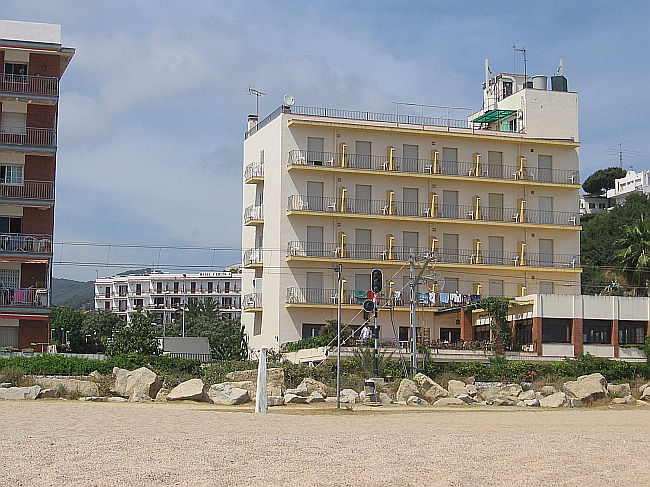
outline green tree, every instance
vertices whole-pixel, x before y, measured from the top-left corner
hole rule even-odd
[[[479,309],[483,309],[491,319],[490,328],[493,334],[492,342],[497,353],[504,354],[506,347],[511,347],[513,336],[512,331],[507,321],[507,315],[510,302],[510,298],[498,297],[482,298],[464,309],[466,310]]]
[[[107,348],[107,353],[112,356],[130,354],[156,355],[160,353],[157,339],[158,327],[153,324],[154,316],[139,311],[131,315],[131,321],[129,324],[123,323],[123,325],[115,334],[114,338]]]
[[[239,320],[223,319],[206,316],[186,317],[186,336],[204,337],[208,339],[213,354],[218,358],[222,360],[241,360],[246,358],[248,354],[248,348],[244,329]],[[179,325],[175,323],[171,330],[176,335],[180,335]]]
[[[212,297],[207,297],[203,299],[193,298],[188,299],[185,309],[186,311],[186,316],[193,317],[204,316],[213,317],[217,317],[219,313],[219,308],[217,303]]]
[[[66,331],[70,345],[70,349],[74,351],[78,351],[83,348],[82,324],[84,319],[84,313],[76,309],[65,307],[53,307],[50,316],[50,325],[53,332],[54,342],[59,343],[65,339]],[[63,328],[63,334],[61,331]]]
[[[645,288],[644,294],[647,294],[648,283],[650,282],[650,221],[642,216],[641,220],[632,225],[627,225],[622,228],[622,236],[614,242],[615,250],[615,258],[620,272],[630,284],[636,286],[634,294],[639,294],[640,286]]]
[[[598,170],[588,177],[582,185],[584,192],[591,194],[600,194],[606,190],[614,188],[616,178],[617,179],[622,178],[626,175],[626,171],[619,167],[611,167],[604,169]]]
[[[88,345],[87,351],[92,352],[105,352],[109,340],[113,335],[124,323],[119,316],[109,311],[99,310],[94,310],[85,314],[81,330],[84,340]]]

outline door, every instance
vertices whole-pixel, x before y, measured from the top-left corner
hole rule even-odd
[[[307,208],[304,209],[323,211],[323,182],[315,182],[307,181]]]
[[[371,198],[372,194],[371,185],[356,185],[355,190],[355,204],[354,202],[355,213],[362,214],[371,214]]]
[[[371,142],[361,141],[357,141],[355,145],[355,159],[354,161],[355,167],[363,169],[371,169]]]
[[[306,250],[307,256],[320,257],[324,257],[323,252],[323,227],[311,226],[307,226],[307,237]]]
[[[401,255],[398,254],[398,260],[407,260],[410,253],[412,250],[417,256],[418,248],[418,232],[403,231],[403,245]]]
[[[553,197],[548,197],[540,196],[538,202],[539,200],[539,223],[548,224],[553,224]]]
[[[539,239],[539,266],[544,267],[552,267],[554,258],[553,257],[554,251],[553,247],[554,247],[552,239]]]
[[[488,254],[485,259],[487,264],[498,265],[504,265],[503,244],[503,237],[499,236],[488,236]]]
[[[459,218],[458,195],[458,191],[451,191],[443,190],[443,199],[442,212],[443,218]]]
[[[368,259],[372,258],[371,251],[371,229],[356,229],[355,234],[355,247],[352,253],[353,258]]]
[[[442,261],[447,262],[455,263],[459,261],[458,242],[459,238],[459,234],[443,234],[443,238]]]
[[[488,220],[493,221],[504,221],[503,208],[503,194],[495,193],[489,193],[488,198],[488,207],[487,216]]]
[[[419,157],[417,145],[413,145],[403,144],[403,155],[401,167],[401,171],[406,172],[418,172],[418,157]]]
[[[503,178],[503,153],[495,151],[488,151],[488,168],[487,172],[489,178]]]
[[[553,168],[552,160],[552,156],[544,155],[538,155],[538,180],[545,182],[552,182],[552,166]]]
[[[418,188],[403,188],[403,215],[410,216],[418,216]]]
[[[324,144],[324,139],[315,137],[308,137],[307,158],[307,163],[315,165],[322,165],[324,158],[323,150]]]
[[[447,148],[443,147],[442,152],[441,174],[450,174],[454,175],[458,174],[458,169],[457,148]]]
[[[305,294],[306,301],[309,303],[324,303],[323,294],[323,274],[319,272],[307,272],[307,281],[306,279],[307,286]]]

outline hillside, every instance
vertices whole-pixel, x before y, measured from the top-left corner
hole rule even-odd
[[[53,278],[52,295],[52,304],[55,306],[64,306],[79,309],[84,309],[89,310],[94,309],[94,281],[83,282],[66,279],[57,278]]]

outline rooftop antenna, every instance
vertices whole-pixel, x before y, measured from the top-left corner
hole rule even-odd
[[[256,117],[259,117],[259,97],[262,95],[266,95],[266,93],[260,91],[255,89],[251,86],[249,84],[248,90],[248,94],[256,96],[256,114],[255,112]]]
[[[516,53],[519,52],[523,52],[524,70],[524,74],[527,81],[527,63],[526,48],[518,48],[517,49],[516,44],[513,43],[513,71],[516,72]]]

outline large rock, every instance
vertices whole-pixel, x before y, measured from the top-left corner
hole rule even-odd
[[[349,389],[345,389],[341,390],[341,398],[346,397],[349,403],[354,403],[359,401],[359,394],[355,391],[352,389],[347,388]]]
[[[623,398],[631,394],[631,389],[629,383],[625,383],[621,384],[607,384],[607,390],[610,395],[618,397]]]
[[[139,390],[134,390],[132,394],[128,397],[129,402],[151,402],[154,400],[147,394],[146,394]]]
[[[540,405],[540,400],[536,397],[532,399],[526,399],[522,401],[526,406],[533,407],[539,407]]]
[[[535,391],[531,389],[531,390],[524,391],[522,392],[517,396],[520,401],[523,401],[536,399],[536,395]]]
[[[457,399],[458,399],[469,405],[474,403],[476,402],[474,398],[471,396],[467,394],[465,394],[457,397]]]
[[[287,393],[284,397],[284,403],[287,404],[305,404],[307,401],[307,397],[302,396],[291,393]]]
[[[640,398],[643,401],[650,402],[650,387],[645,387],[642,391]]]
[[[306,402],[309,404],[320,402],[325,402],[325,398],[321,393],[317,391],[314,391],[307,397]]]
[[[274,406],[283,406],[284,404],[284,398],[281,396],[268,396],[268,405],[269,407]]]
[[[398,401],[407,401],[412,396],[418,396],[419,392],[418,388],[415,382],[409,379],[405,378],[401,380],[396,396]]]
[[[391,404],[393,403],[392,398],[386,393],[383,392],[379,393],[379,401],[383,404]]]
[[[556,388],[551,385],[547,385],[542,387],[540,391],[543,396],[549,396],[558,392]]]
[[[269,395],[281,395],[286,391],[284,371],[282,368],[269,368],[267,371],[267,390]],[[250,369],[252,370],[237,371],[229,373],[224,377],[229,381],[251,381],[255,384],[257,384],[257,369]]]
[[[569,381],[564,384],[564,389],[568,397],[569,398],[576,399],[583,404],[587,404],[595,400],[601,399],[608,396],[607,387],[607,382],[604,376],[598,373],[588,375],[579,377],[576,381]]]
[[[513,383],[509,383],[504,386],[502,386],[500,390],[502,395],[507,396],[517,397],[522,393],[523,389],[521,385],[519,384]]]
[[[222,383],[233,387],[247,390],[249,394],[250,399],[253,401],[256,397],[256,391],[257,389],[256,382],[250,381],[230,381],[226,382]],[[267,391],[268,395],[272,395],[271,393]]]
[[[458,398],[451,398],[447,397],[449,398],[442,398],[436,401],[436,402],[432,405],[437,407],[460,406],[465,406],[466,404],[465,402]]]
[[[464,382],[457,380],[451,379],[448,383],[448,387],[449,397],[455,398],[462,395],[468,395],[466,385]]]
[[[309,395],[316,391],[321,394],[324,398],[330,396],[336,395],[336,391],[334,388],[330,387],[323,383],[312,378],[305,377],[301,383],[298,387],[300,388],[302,386],[306,388]]]
[[[35,382],[44,389],[51,389],[58,391],[62,388],[65,392],[65,394],[77,394],[81,396],[99,396],[99,388],[96,382],[89,380],[84,380],[65,378],[38,378]]]
[[[56,391],[52,389],[42,389],[36,398],[40,399],[51,398],[56,398]]]
[[[142,367],[135,370],[131,371],[114,367],[113,374],[116,380],[112,390],[113,393],[123,397],[131,397],[136,392],[146,395],[151,398],[155,398],[158,392],[162,387],[162,382],[155,373],[146,367]]]
[[[234,405],[243,404],[249,401],[250,399],[247,389],[236,388],[226,384],[213,384],[208,391],[208,396],[211,401],[216,404],[227,405]]]
[[[287,389],[284,394],[291,394],[300,396],[304,397],[308,397],[309,393],[307,388],[305,384],[300,384],[298,387],[294,388]]]
[[[491,403],[498,399],[502,396],[501,392],[501,388],[498,386],[493,386],[480,390],[479,396],[484,402]]]
[[[426,400],[422,399],[418,396],[412,395],[407,400],[407,405],[429,405],[429,404]]]
[[[562,392],[558,392],[542,398],[539,401],[541,407],[550,408],[556,408],[566,406],[567,402],[566,394]]]
[[[195,378],[181,383],[172,389],[166,397],[167,401],[181,400],[204,401],[206,400],[205,387],[203,382],[200,378]]]
[[[170,390],[166,388],[162,388],[157,394],[155,398],[156,403],[157,402],[165,402],[167,401],[167,397],[170,392]]]
[[[30,387],[18,387],[0,388],[0,399],[12,400],[35,399],[37,398],[42,388],[38,385],[35,385]]]
[[[420,395],[430,403],[433,403],[440,398],[448,396],[448,391],[424,374],[419,373],[414,376],[413,380],[418,386],[420,391]]]

